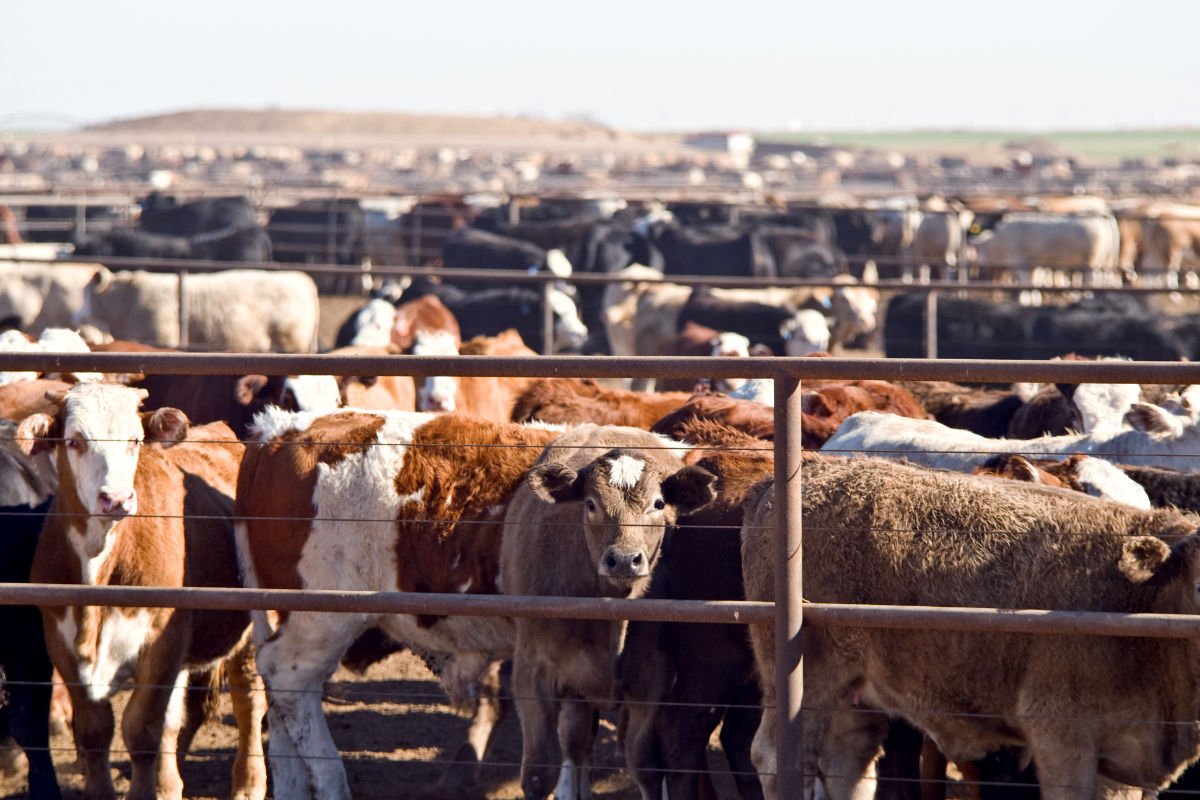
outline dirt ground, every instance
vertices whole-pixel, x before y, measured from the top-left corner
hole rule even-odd
[[[464,738],[470,719],[447,705],[436,681],[419,659],[403,651],[374,666],[362,677],[341,668],[329,684],[324,706],[330,729],[344,761],[353,795],[357,798],[404,798],[449,800],[431,790]],[[221,698],[220,717],[202,727],[182,772],[186,798],[220,798],[228,796],[237,734],[227,694]],[[475,792],[459,793],[455,797],[507,800],[519,797],[520,728],[514,711],[501,722]],[[602,718],[595,754],[594,795],[598,800],[634,800],[640,796],[621,767],[622,758],[617,747],[613,715]],[[82,798],[83,781],[82,766],[77,764],[70,734],[53,737],[54,759],[66,800]],[[130,771],[119,733],[119,716],[129,695],[127,691],[117,697],[118,733],[113,745],[113,772],[118,794],[128,792]],[[0,776],[0,798],[15,800],[25,795],[24,771],[14,776]],[[722,799],[737,797],[728,774],[714,774]],[[710,765],[714,772],[725,769],[723,756],[710,744]]]

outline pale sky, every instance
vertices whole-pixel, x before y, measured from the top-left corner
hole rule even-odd
[[[583,113],[617,127],[658,130],[713,128],[779,129],[797,125],[810,129],[946,127],[1049,129],[1200,125],[1200,0],[860,0],[735,0],[724,2],[664,0],[461,0],[424,0],[420,2],[196,0],[47,0],[5,4],[0,45],[0,129],[58,120],[75,123],[197,107],[280,107],[560,116]]]

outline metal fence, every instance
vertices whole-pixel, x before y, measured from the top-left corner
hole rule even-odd
[[[802,602],[802,557],[801,386],[805,381],[849,379],[1083,383],[1088,382],[1184,384],[1200,383],[1200,364],[1144,362],[934,361],[929,360],[744,358],[485,357],[444,358],[409,356],[345,357],[305,355],[108,353],[86,354],[0,353],[0,370],[83,371],[208,375],[259,373],[264,375],[337,374],[627,378],[656,377],[773,378],[775,415],[774,467],[777,514],[775,603],[636,600],[316,591],[286,591],[92,586],[0,585],[0,604],[117,605],[183,608],[301,610],[345,612],[717,622],[748,624],[775,623],[777,719],[779,753],[801,754],[803,621],[816,625],[1021,633],[1181,638],[1200,636],[1200,618],[1165,614],[1124,614],[1069,611],[842,605]],[[784,756],[779,759],[778,785],[781,797],[800,797],[803,789],[802,761]]]

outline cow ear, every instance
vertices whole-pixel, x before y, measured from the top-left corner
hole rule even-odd
[[[15,438],[16,443],[22,452],[31,456],[51,450],[62,437],[62,427],[57,417],[44,413],[36,413],[22,419],[17,426]]]
[[[1118,569],[1131,583],[1141,584],[1153,577],[1166,565],[1172,564],[1172,574],[1182,562],[1162,540],[1151,536],[1135,536],[1125,540],[1122,545],[1122,553],[1118,562]],[[1170,577],[1164,573],[1160,578]]]
[[[247,375],[240,378],[237,383],[235,390],[235,399],[241,405],[248,406],[252,404],[257,396],[266,386],[269,379],[263,375]]]
[[[584,481],[576,471],[562,464],[550,462],[534,466],[527,475],[527,482],[535,494],[546,503],[569,502],[582,499]]]
[[[68,390],[57,389],[46,391],[44,395],[45,399],[49,401],[57,406],[61,407],[65,404]]]
[[[158,443],[166,448],[185,440],[190,427],[190,421],[184,412],[176,408],[164,407],[152,412],[142,414],[143,428],[147,441]]]
[[[1182,431],[1182,425],[1176,417],[1160,407],[1146,403],[1134,403],[1123,417],[1123,422],[1135,430],[1147,433],[1155,433],[1179,435]]]
[[[1041,476],[1037,469],[1029,460],[1022,456],[1018,455],[1014,455],[1010,462],[1014,473],[1014,477],[1018,480],[1034,483],[1042,483]]]
[[[679,513],[685,514],[697,511],[716,499],[717,495],[716,489],[717,477],[711,472],[699,466],[687,466],[667,478],[662,484],[663,499],[669,504],[675,507]]]

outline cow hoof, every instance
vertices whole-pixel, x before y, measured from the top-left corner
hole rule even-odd
[[[14,777],[26,771],[28,767],[28,761],[23,751],[12,738],[5,738],[0,744],[0,774],[7,778]]]

